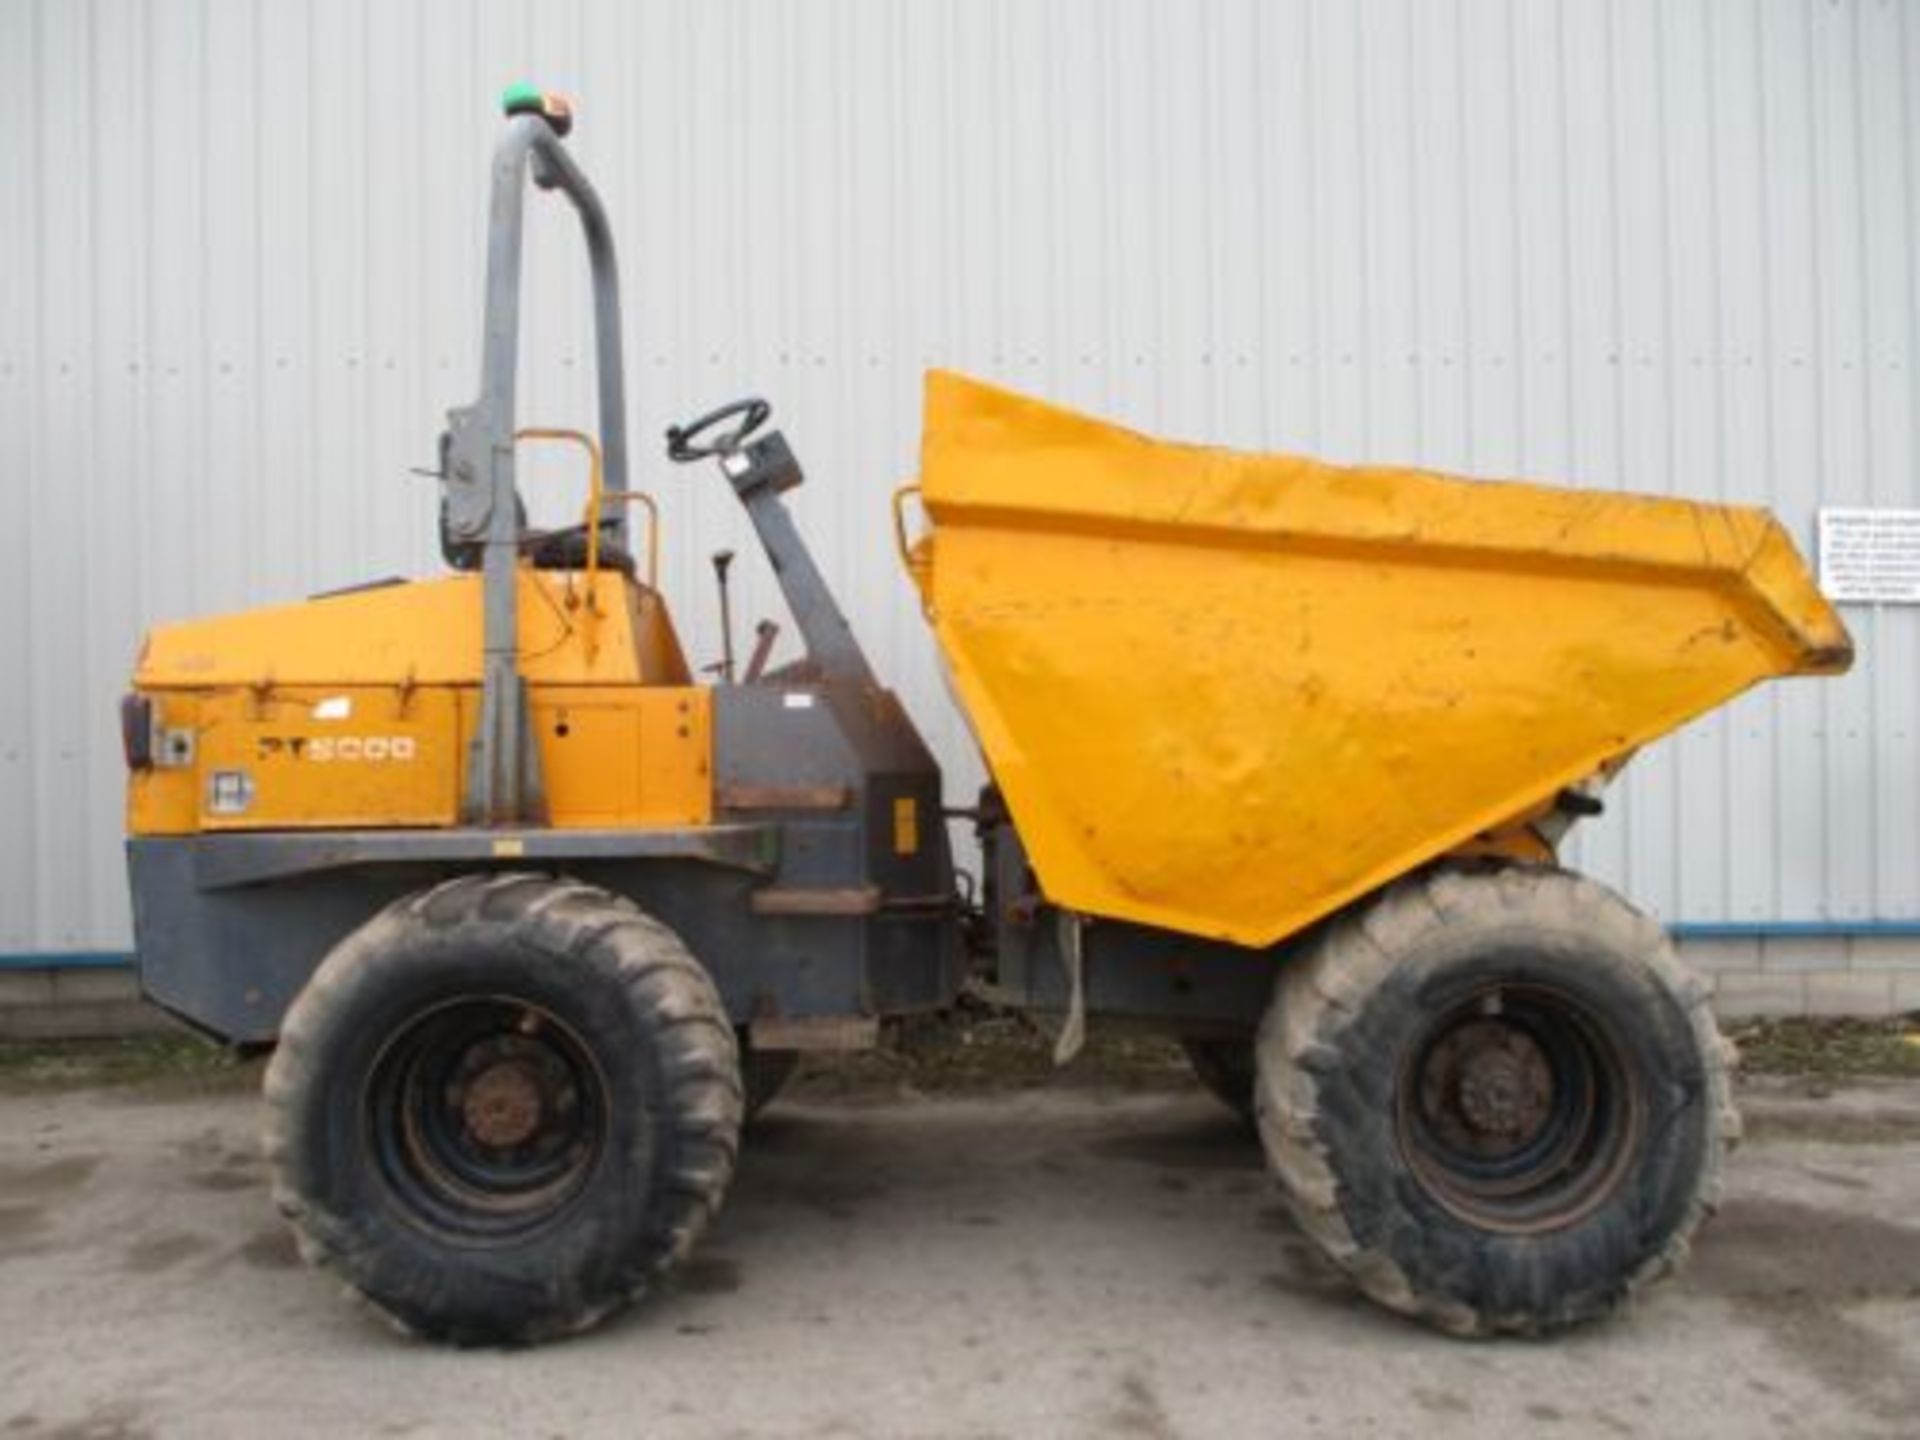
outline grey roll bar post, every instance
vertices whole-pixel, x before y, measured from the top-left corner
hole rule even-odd
[[[484,647],[482,710],[468,769],[464,818],[469,824],[510,825],[544,820],[544,804],[523,679],[518,668],[517,583],[522,516],[516,489],[515,440],[525,182],[529,168],[535,185],[564,194],[580,217],[592,273],[599,419],[605,490],[602,513],[594,517],[604,542],[625,546],[628,475],[618,272],[613,240],[603,203],[549,121],[537,113],[511,116],[493,154],[481,390],[476,402],[448,412],[450,444],[443,484],[448,532],[456,541],[483,542]]]

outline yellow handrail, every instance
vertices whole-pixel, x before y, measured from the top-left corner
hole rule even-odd
[[[632,490],[610,496],[605,492],[603,462],[600,447],[592,436],[580,430],[554,427],[530,427],[516,431],[515,441],[534,439],[562,441],[578,444],[587,452],[590,464],[589,496],[582,523],[587,535],[587,589],[591,606],[599,564],[600,525],[606,502],[638,502],[646,508],[648,515],[646,583],[649,589],[657,589],[659,529],[659,514],[656,502],[647,492]]]
[[[646,509],[648,518],[647,541],[647,587],[657,590],[659,513],[655,499],[646,491],[630,490],[603,496],[603,500],[615,503],[636,502]]]

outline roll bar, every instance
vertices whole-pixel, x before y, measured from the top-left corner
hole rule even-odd
[[[562,142],[572,116],[565,104],[517,86],[505,96],[509,118],[492,160],[481,391],[474,403],[449,411],[443,472],[443,525],[450,542],[481,546],[484,605],[483,699],[480,721],[469,763],[464,819],[471,824],[508,825],[540,821],[545,811],[535,746],[530,743],[526,690],[517,665],[517,573],[522,521],[515,476],[516,399],[526,177],[543,190],[557,190],[569,200],[580,220],[592,274],[600,439],[605,483],[599,514],[591,517],[602,543],[626,543],[628,474],[619,285],[614,245],[604,205]]]

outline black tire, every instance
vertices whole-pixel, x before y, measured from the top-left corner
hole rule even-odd
[[[790,1050],[766,1050],[752,1048],[745,1034],[741,1033],[738,1038],[744,1095],[745,1122],[751,1124],[782,1092],[797,1070],[800,1058],[799,1052]]]
[[[1251,1039],[1181,1037],[1179,1042],[1200,1084],[1225,1106],[1251,1124],[1255,1115],[1256,1066],[1255,1046]]]
[[[1453,865],[1406,879],[1326,926],[1285,971],[1259,1039],[1259,1123],[1269,1157],[1304,1232],[1376,1302],[1459,1335],[1544,1334],[1605,1315],[1684,1258],[1693,1232],[1717,1207],[1724,1154],[1740,1130],[1727,1075],[1733,1052],[1712,1021],[1704,988],[1682,968],[1660,928],[1603,886],[1561,870],[1499,865]]]
[[[617,895],[564,879],[514,874],[464,876],[391,905],[330,952],[289,1012],[266,1078],[267,1144],[276,1200],[309,1262],[333,1274],[404,1330],[455,1344],[528,1344],[584,1330],[642,1294],[687,1253],[720,1204],[735,1165],[742,1101],[734,1034],[710,979],[672,932]]]

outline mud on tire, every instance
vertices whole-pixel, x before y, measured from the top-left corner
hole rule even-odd
[[[1561,870],[1493,864],[1447,865],[1404,880],[1326,927],[1284,972],[1258,1042],[1260,1131],[1271,1162],[1305,1233],[1375,1301],[1459,1335],[1542,1334],[1600,1317],[1673,1268],[1719,1200],[1723,1154],[1739,1133],[1727,1075],[1733,1048],[1718,1035],[1703,988],[1679,963],[1660,928],[1602,885]]]
[[[673,933],[619,896],[562,878],[512,874],[466,876],[395,903],[338,945],[291,1008],[266,1078],[267,1146],[277,1205],[295,1228],[302,1253],[407,1331],[458,1344],[527,1344],[583,1330],[640,1295],[687,1253],[720,1204],[735,1164],[743,1097],[733,1031],[710,979]]]

